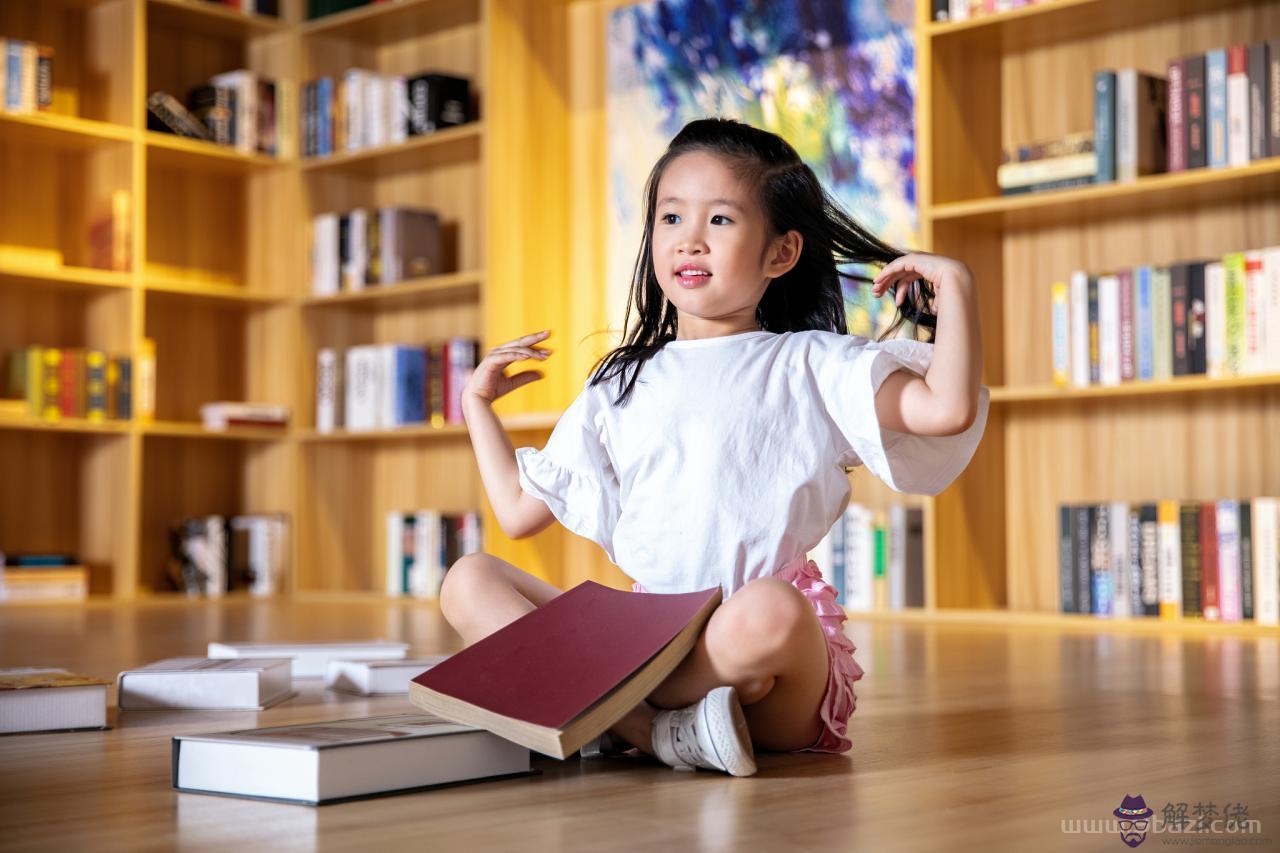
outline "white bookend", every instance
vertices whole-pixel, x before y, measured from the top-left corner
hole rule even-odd
[[[173,658],[156,662],[140,668],[119,673],[117,680],[119,709],[125,710],[161,709],[262,710],[289,698],[291,694],[291,661],[287,658],[251,659]]]
[[[56,668],[0,668],[0,734],[106,727],[107,682]]]
[[[406,657],[408,644],[377,640],[339,643],[296,643],[212,642],[208,644],[207,656],[211,658],[290,658],[293,662],[293,678],[320,678],[324,676],[330,660],[400,660]]]
[[[428,714],[404,714],[392,716],[304,723],[296,725],[174,737],[172,743],[172,786],[179,791],[230,795],[317,804],[478,779],[529,773],[530,750],[486,731],[449,722]]]
[[[399,694],[407,695],[409,681],[446,659],[448,655],[439,655],[426,658],[391,661],[330,661],[324,686],[331,689],[367,695]]]

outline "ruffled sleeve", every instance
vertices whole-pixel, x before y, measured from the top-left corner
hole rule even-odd
[[[875,397],[886,376],[902,368],[923,377],[933,357],[933,345],[911,340],[888,340],[874,343],[858,336],[830,335],[825,341],[826,345],[812,348],[810,356],[819,362],[813,366],[820,394],[837,431],[837,446],[841,453],[841,464],[862,464],[895,491],[932,495],[939,493],[958,477],[972,458],[985,429],[989,406],[989,391],[985,386],[980,388],[978,413],[970,427],[959,435],[927,436],[898,432],[881,427],[876,415]]]
[[[607,436],[600,407],[608,404],[601,400],[598,390],[585,386],[556,424],[544,448],[522,447],[515,450],[521,488],[527,493],[544,501],[560,523],[573,532],[598,543],[615,563],[613,535],[620,513],[619,484],[607,445]]]

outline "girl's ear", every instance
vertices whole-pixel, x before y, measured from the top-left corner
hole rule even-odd
[[[803,237],[797,230],[791,230],[773,240],[766,270],[769,278],[777,278],[789,272],[797,263],[803,248]]]

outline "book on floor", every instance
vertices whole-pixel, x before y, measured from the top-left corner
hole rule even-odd
[[[258,659],[171,658],[119,673],[117,680],[119,709],[126,710],[160,709],[263,710],[294,695],[291,691],[291,660],[287,658]]]
[[[0,733],[11,733],[106,728],[106,710],[108,682],[57,668],[0,668]]]
[[[411,701],[419,708],[460,723],[479,726],[549,756],[563,759],[609,728],[651,693],[688,654],[709,617],[721,600],[720,588],[675,595],[624,592],[586,581],[413,679],[409,688]]]
[[[446,654],[419,659],[364,661],[333,660],[329,662],[325,684],[327,688],[366,695],[391,694],[407,694],[410,680],[447,659]]]
[[[212,642],[208,644],[208,658],[288,658],[292,660],[292,678],[324,678],[330,660],[396,660],[405,658],[409,644],[380,640],[333,643],[290,643]]]
[[[173,737],[172,745],[172,786],[181,791],[287,801],[316,805],[458,783],[528,774],[531,770],[529,750],[488,732],[428,715],[415,713]]]

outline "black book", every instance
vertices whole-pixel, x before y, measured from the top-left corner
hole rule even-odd
[[[1098,325],[1099,315],[1098,294],[1098,276],[1089,275],[1087,281],[1087,308],[1088,342],[1090,373],[1090,383],[1095,384],[1100,383],[1100,341]]]
[[[1182,612],[1184,616],[1202,616],[1201,597],[1202,577],[1201,568],[1200,517],[1201,508],[1198,502],[1190,501],[1179,503],[1179,522],[1181,538]]]
[[[1240,585],[1242,616],[1242,620],[1252,620],[1254,616],[1254,601],[1252,552],[1253,548],[1251,514],[1251,503],[1242,499],[1238,504],[1238,516],[1239,532],[1241,579]]]
[[[212,137],[208,129],[185,108],[177,99],[162,91],[156,91],[147,97],[147,126],[151,130],[204,140],[211,141]]]
[[[1172,363],[1172,372],[1175,377],[1189,374],[1189,363],[1187,337],[1188,276],[1186,263],[1177,263],[1170,266],[1171,321],[1173,358]]]
[[[1185,124],[1187,169],[1205,168],[1207,161],[1205,78],[1205,56],[1200,54],[1185,57],[1183,74],[1184,94],[1183,114]]]
[[[1062,504],[1059,508],[1059,559],[1061,612],[1065,613],[1077,613],[1075,599],[1075,578],[1072,512],[1072,507]]]
[[[1092,540],[1094,517],[1096,511],[1095,507],[1082,505],[1073,508],[1075,543],[1075,596],[1076,612],[1088,614],[1092,612],[1090,588],[1092,580]]]
[[[205,125],[212,137],[213,141],[219,144],[232,145],[235,141],[233,121],[236,108],[236,93],[231,88],[205,85],[192,90],[187,101],[192,116]]]
[[[1268,150],[1270,156],[1280,156],[1280,39],[1273,39],[1268,42],[1267,105]]]
[[[1265,159],[1268,155],[1269,145],[1268,113],[1269,109],[1268,82],[1268,42],[1248,44],[1246,62],[1248,82],[1249,160]]]
[[[1130,506],[1126,519],[1128,531],[1127,540],[1127,551],[1128,565],[1124,568],[1128,573],[1128,612],[1131,617],[1138,617],[1144,614],[1142,591],[1143,578],[1141,557],[1142,537],[1140,506]]]
[[[1158,510],[1156,504],[1142,504],[1139,510],[1139,522],[1141,530],[1141,608],[1140,613],[1144,616],[1159,617],[1159,573],[1158,569],[1159,551],[1159,539]]]
[[[412,77],[408,82],[409,110],[408,135],[419,135],[432,132],[445,127],[460,125],[471,120],[470,93],[469,79],[434,73]]]
[[[945,22],[949,20],[950,4],[950,0],[932,0],[932,20],[936,22]]]
[[[1206,340],[1205,261],[1196,261],[1185,264],[1186,270],[1187,286],[1185,315],[1188,374],[1195,375],[1204,375],[1206,371]]]

